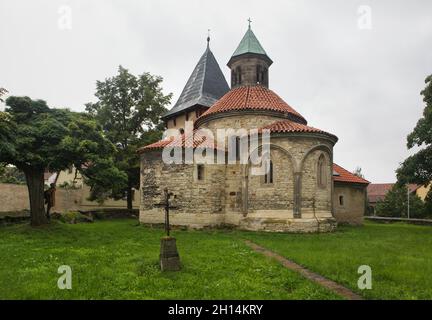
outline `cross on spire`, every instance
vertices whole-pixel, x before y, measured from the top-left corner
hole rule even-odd
[[[250,29],[251,27],[251,23],[252,21],[250,17],[249,17],[247,21],[248,21],[249,27]]]
[[[212,30],[208,29],[207,43],[207,47],[209,47],[210,37],[210,31]]]

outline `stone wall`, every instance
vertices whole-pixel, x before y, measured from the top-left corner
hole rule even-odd
[[[294,203],[294,175],[293,177],[294,168],[290,158],[285,153],[278,149],[271,149],[271,160],[273,164],[273,183],[265,183],[263,176],[252,175],[249,171],[248,196],[248,213],[252,213],[258,210],[287,210],[292,211]]]
[[[163,163],[162,158],[161,151],[147,152],[141,155],[141,211],[150,211],[155,210],[155,205],[162,202],[163,192],[164,188],[168,188],[168,190],[174,194],[173,202],[179,209],[172,210],[179,214],[184,213],[216,214],[224,212],[224,205],[225,201],[224,188],[225,165],[206,165],[204,171],[204,178],[201,182],[197,178],[197,165],[193,164],[173,164],[171,165]],[[159,211],[163,211],[162,207]]]
[[[210,120],[204,123],[200,127],[209,129],[216,135],[217,129],[226,129],[231,128],[236,130],[241,129],[258,129],[262,127],[281,120],[286,119],[282,115],[278,116],[270,116],[261,114],[247,115],[247,111],[243,111],[244,114],[235,114],[228,116],[223,117]]]
[[[0,206],[0,212],[16,212],[30,209],[29,203],[28,190],[26,185],[4,184],[0,184],[0,193],[1,197]],[[57,189],[56,194],[56,206],[52,210],[52,212],[64,212],[70,210],[78,210],[81,199],[81,190],[75,190]]]
[[[167,187],[175,196],[173,204],[179,208],[171,211],[171,223],[199,227],[223,224],[232,224],[244,229],[251,230],[308,232],[332,230],[336,224],[332,214],[332,145],[326,138],[313,135],[285,135],[271,138],[271,155],[274,171],[273,183],[268,185],[263,183],[263,177],[250,175],[251,166],[241,164],[205,165],[205,180],[196,181],[196,164],[177,164],[167,165],[162,162],[162,151],[144,152],[141,157],[141,204],[140,221],[144,223],[164,223],[164,210],[154,206],[162,201],[163,188]],[[325,155],[326,183],[322,188],[317,188],[317,170],[318,157]],[[302,172],[298,189],[301,211],[301,219],[296,219],[293,214],[295,198],[295,172]]]
[[[345,223],[349,224],[358,225],[362,224],[365,211],[366,201],[366,186],[362,185],[358,185],[346,183],[335,182],[334,191],[333,201],[334,205],[334,215],[338,223]],[[342,197],[342,204],[340,201],[340,197]]]
[[[263,59],[255,57],[246,58],[238,59],[230,65],[231,73],[231,87],[234,88],[239,86],[250,85],[256,85],[258,81],[257,76],[257,66],[261,66],[262,70],[268,70],[269,66],[268,62]],[[240,68],[241,72],[240,71],[241,77],[241,82],[238,83],[233,81],[233,73],[237,73],[237,68]],[[264,73],[266,78],[262,84],[268,87],[269,82],[268,75],[268,71]]]
[[[89,193],[89,186],[84,186],[83,188],[77,189],[71,189],[57,188],[56,193],[56,202],[54,207],[51,212],[57,212],[62,213],[67,211],[82,210],[91,210],[105,208],[126,208],[126,201],[122,201],[106,200],[103,204],[99,204],[96,202],[87,200]],[[30,209],[29,204],[28,190],[26,185],[6,184],[0,184],[0,212],[17,212]],[[138,208],[139,198],[139,191],[137,191],[137,198],[134,202],[134,208]]]
[[[20,211],[29,209],[29,203],[28,190],[26,185],[6,184],[0,183],[0,212],[9,212]]]

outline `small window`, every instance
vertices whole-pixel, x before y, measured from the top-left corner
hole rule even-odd
[[[262,83],[264,86],[268,86],[268,69],[266,68],[264,68],[262,72]]]
[[[267,184],[272,184],[273,182],[273,163],[270,159],[269,164],[268,172],[264,175],[264,183]]]
[[[189,112],[186,112],[185,117],[186,121],[190,120],[189,119]]]
[[[241,153],[240,145],[240,141],[241,143],[240,137],[237,136],[235,142],[235,144],[236,160],[240,160],[241,156],[240,151]]]
[[[256,80],[257,84],[261,84],[262,82],[262,67],[259,65],[257,65],[256,68]]]
[[[231,75],[231,80],[232,86],[234,86],[238,83],[236,83],[237,79],[237,75],[235,71],[236,70],[232,70]]]
[[[197,180],[200,181],[204,180],[204,165],[200,164],[198,165],[197,166]]]
[[[340,206],[344,206],[344,197],[345,196],[341,195],[339,197],[339,204]]]
[[[173,121],[173,125],[175,128],[176,124],[176,118],[174,118]]]
[[[236,69],[236,84],[241,85],[242,81],[241,69],[242,68],[238,67]]]

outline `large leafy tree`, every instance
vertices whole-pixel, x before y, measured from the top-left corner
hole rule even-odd
[[[136,151],[141,146],[153,142],[161,137],[162,124],[160,122],[160,117],[165,111],[171,99],[171,94],[164,95],[161,88],[162,78],[146,73],[138,76],[134,75],[120,65],[117,75],[102,81],[97,81],[97,89],[95,94],[98,99],[97,103],[87,103],[86,110],[93,115],[102,126],[107,138],[115,145],[117,150],[115,163],[119,170],[126,173],[128,178],[127,184],[124,190],[120,190],[114,198],[122,198],[126,196],[128,209],[132,209],[132,189],[139,187],[140,170],[139,157]]]
[[[52,172],[61,171],[73,165],[78,169],[90,185],[106,184],[104,188],[112,188],[114,193],[116,188],[121,188],[126,178],[113,164],[112,156],[115,152],[115,148],[109,140],[105,138],[101,129],[88,114],[77,113],[64,109],[49,108],[44,100],[33,100],[28,97],[18,97],[12,96],[7,99],[5,112],[0,115],[0,163],[14,165],[25,174],[26,182],[28,187],[31,213],[31,224],[35,226],[46,224],[47,220],[44,210],[44,173],[47,169]]]
[[[406,159],[397,170],[397,176],[400,184],[409,183],[414,183],[424,185],[428,185],[432,180],[432,74],[425,79],[426,87],[421,93],[424,101],[426,105],[423,112],[423,117],[419,119],[412,133],[409,134],[407,138],[407,146],[409,150],[416,146],[421,148],[418,152]],[[432,188],[426,200],[432,209]]]

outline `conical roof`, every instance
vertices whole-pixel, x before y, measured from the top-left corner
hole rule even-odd
[[[254,110],[260,112],[272,112],[280,114],[282,117],[291,119],[292,121],[307,125],[306,119],[299,113],[290,106],[281,98],[271,90],[261,85],[255,85],[253,86],[243,86],[232,89],[220,99],[197,120],[197,124],[201,124],[208,116],[215,114],[227,114],[231,112],[240,112],[248,110]]]
[[[247,54],[257,54],[262,56],[269,60],[270,64],[272,63],[272,60],[270,59],[249,25],[248,29],[239,44],[237,48],[234,52],[229,62],[228,61],[228,65],[230,65],[233,59],[239,56]]]
[[[188,80],[178,100],[172,109],[167,112],[162,118],[168,118],[177,114],[184,112],[188,109],[196,105],[207,107],[212,105],[220,98],[229,91],[229,86],[214,56],[208,45],[207,49],[201,57]]]

